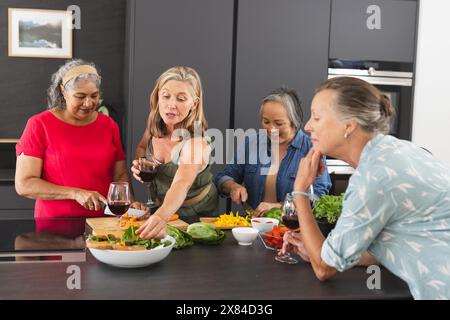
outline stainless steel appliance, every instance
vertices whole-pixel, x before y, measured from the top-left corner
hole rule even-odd
[[[391,125],[391,134],[401,139],[411,140],[412,124],[412,116],[413,74],[412,69],[413,67],[411,63],[399,63],[381,62],[344,60],[334,59],[329,61],[328,78],[344,76],[349,76],[359,78],[368,82],[374,85],[389,97],[396,112],[396,114]]]
[[[328,71],[328,79],[336,77],[345,76],[355,77],[367,81],[375,86],[390,98],[391,102],[396,114],[391,124],[390,134],[400,139],[411,140],[412,126],[412,115],[413,107],[412,103],[413,89],[413,63],[407,63],[388,62],[374,61],[361,61],[337,59],[330,59]],[[327,164],[333,185],[331,193],[338,194],[345,191],[348,183],[348,179],[354,170],[346,163],[342,161],[334,159],[328,159]]]

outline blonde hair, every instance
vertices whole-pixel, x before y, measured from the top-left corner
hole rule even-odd
[[[391,122],[395,114],[389,98],[374,86],[366,81],[352,77],[335,77],[327,80],[320,84],[315,93],[328,89],[336,91],[336,98],[334,106],[335,111],[341,116],[342,120],[354,118],[365,131],[371,133],[389,133]]]
[[[193,68],[182,66],[177,66],[169,69],[160,75],[150,96],[150,116],[149,131],[151,136],[159,137],[163,137],[167,135],[167,128],[159,113],[158,108],[159,92],[164,85],[170,80],[182,81],[189,83],[191,88],[190,93],[194,99],[198,99],[198,104],[181,123],[181,129],[187,129],[192,136],[194,133],[194,125],[199,122],[201,123],[203,134],[207,129],[207,123],[203,109],[203,92],[200,78],[197,72]]]

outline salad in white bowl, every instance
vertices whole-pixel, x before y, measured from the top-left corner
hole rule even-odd
[[[135,232],[138,227],[132,226],[125,230],[123,236],[119,239],[112,235],[100,236],[90,235],[86,241],[86,245],[94,257],[101,262],[118,267],[129,268],[142,267],[159,262],[168,256],[172,249],[175,243],[175,239],[168,235],[162,239],[152,239],[148,240],[140,238]]]

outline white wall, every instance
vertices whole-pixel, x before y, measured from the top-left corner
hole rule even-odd
[[[445,161],[450,165],[450,17],[450,0],[445,0],[420,0],[418,38],[416,64],[413,127],[412,138],[413,142],[430,150],[436,157]]]

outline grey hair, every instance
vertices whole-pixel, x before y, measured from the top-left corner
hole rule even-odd
[[[287,111],[288,117],[295,129],[298,130],[301,128],[303,115],[300,100],[295,90],[286,88],[278,88],[265,97],[262,101],[260,112],[260,116],[262,119],[262,112],[264,104],[268,102],[277,102],[281,104],[285,109]]]
[[[63,65],[52,75],[51,80],[51,84],[47,91],[47,95],[48,107],[50,109],[55,108],[66,109],[66,103],[63,95],[61,89],[62,80],[66,73],[71,69],[78,66],[83,65],[89,65],[96,68],[93,63],[87,62],[81,59],[75,59],[67,62]],[[67,82],[64,88],[67,90],[72,90],[76,89],[79,82],[82,81],[89,81],[94,83],[98,89],[101,84],[101,79],[100,75],[92,74],[82,74]]]
[[[381,133],[388,134],[392,120],[395,115],[395,110],[391,104],[390,99],[377,88],[365,81],[354,77],[336,77],[324,81],[316,90],[316,94],[321,91],[329,89],[336,91],[336,99],[333,107],[342,120],[355,119],[364,131],[371,133]]]

